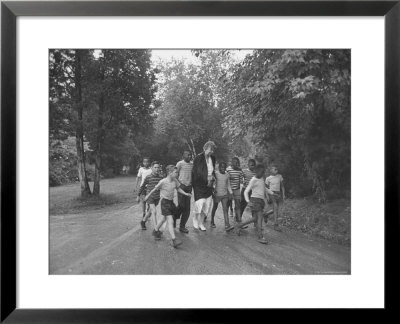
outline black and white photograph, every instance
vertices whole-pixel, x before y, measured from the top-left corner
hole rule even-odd
[[[177,49],[51,48],[49,52],[49,174],[49,275],[351,275],[351,49],[312,48],[204,49],[199,48]]]

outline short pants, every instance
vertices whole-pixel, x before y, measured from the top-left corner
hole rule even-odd
[[[224,195],[226,196],[215,196],[214,199],[214,203],[216,203],[216,204],[221,202],[221,201],[225,199],[228,200],[228,195]]]
[[[150,205],[151,204],[155,204],[153,205],[157,206],[160,200],[160,198],[155,198],[151,196],[150,196],[146,202],[146,203]]]
[[[172,200],[170,200],[163,198],[161,201],[161,212],[162,216],[174,216],[176,215],[178,211],[176,206]]]
[[[235,189],[231,190],[233,191],[233,198],[236,200],[241,200],[241,194],[240,187],[239,189]]]
[[[263,211],[265,206],[265,202],[264,199],[252,197],[250,199],[251,204],[252,202],[251,210],[255,212]]]
[[[192,191],[192,186],[187,186],[183,184],[180,184],[180,188],[187,193],[191,193]]]
[[[273,191],[274,195],[271,196],[272,203],[273,202],[279,204],[282,202],[282,197],[280,191]]]
[[[212,196],[207,197],[209,198],[202,198],[195,201],[194,208],[194,212],[197,214],[204,213],[205,215],[209,215],[208,214],[212,205]]]

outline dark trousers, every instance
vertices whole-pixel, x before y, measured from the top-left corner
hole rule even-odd
[[[181,218],[180,223],[180,228],[184,228],[186,224],[190,214],[191,197],[182,194],[178,192],[178,211],[176,216],[176,220],[177,219]]]
[[[241,197],[240,208],[241,216],[242,216],[247,205],[247,203],[244,196],[244,192],[246,188],[243,187],[241,191]],[[251,189],[249,192],[249,197],[251,197]]]

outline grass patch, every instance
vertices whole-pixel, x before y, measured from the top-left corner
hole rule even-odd
[[[350,200],[346,199],[340,199],[324,204],[317,203],[310,199],[287,199],[282,207],[281,218],[282,225],[291,229],[309,234],[329,240],[343,245],[350,246],[351,240],[351,207]]]
[[[75,213],[82,212],[88,210],[99,209],[111,205],[122,203],[123,201],[121,198],[114,194],[101,194],[98,196],[91,196],[83,198],[81,197],[77,197],[68,200],[62,201],[56,204],[51,204],[50,209],[50,215],[64,214],[69,213]]]

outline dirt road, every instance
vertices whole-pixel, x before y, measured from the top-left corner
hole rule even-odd
[[[217,210],[216,228],[212,229],[206,224],[207,232],[200,232],[192,228],[191,216],[188,222],[189,234],[182,234],[178,230],[176,236],[184,242],[178,249],[171,248],[168,232],[166,230],[161,241],[155,241],[151,233],[152,229],[150,223],[147,231],[142,231],[139,224],[141,216],[140,206],[132,203],[123,203],[87,212],[76,214],[50,215],[50,274],[226,274],[350,274],[350,248],[307,236],[296,232],[277,232],[267,225],[265,232],[270,244],[262,245],[256,241],[254,229],[252,225],[238,237],[235,233],[225,234],[221,207]],[[244,217],[249,217],[248,210]]]

